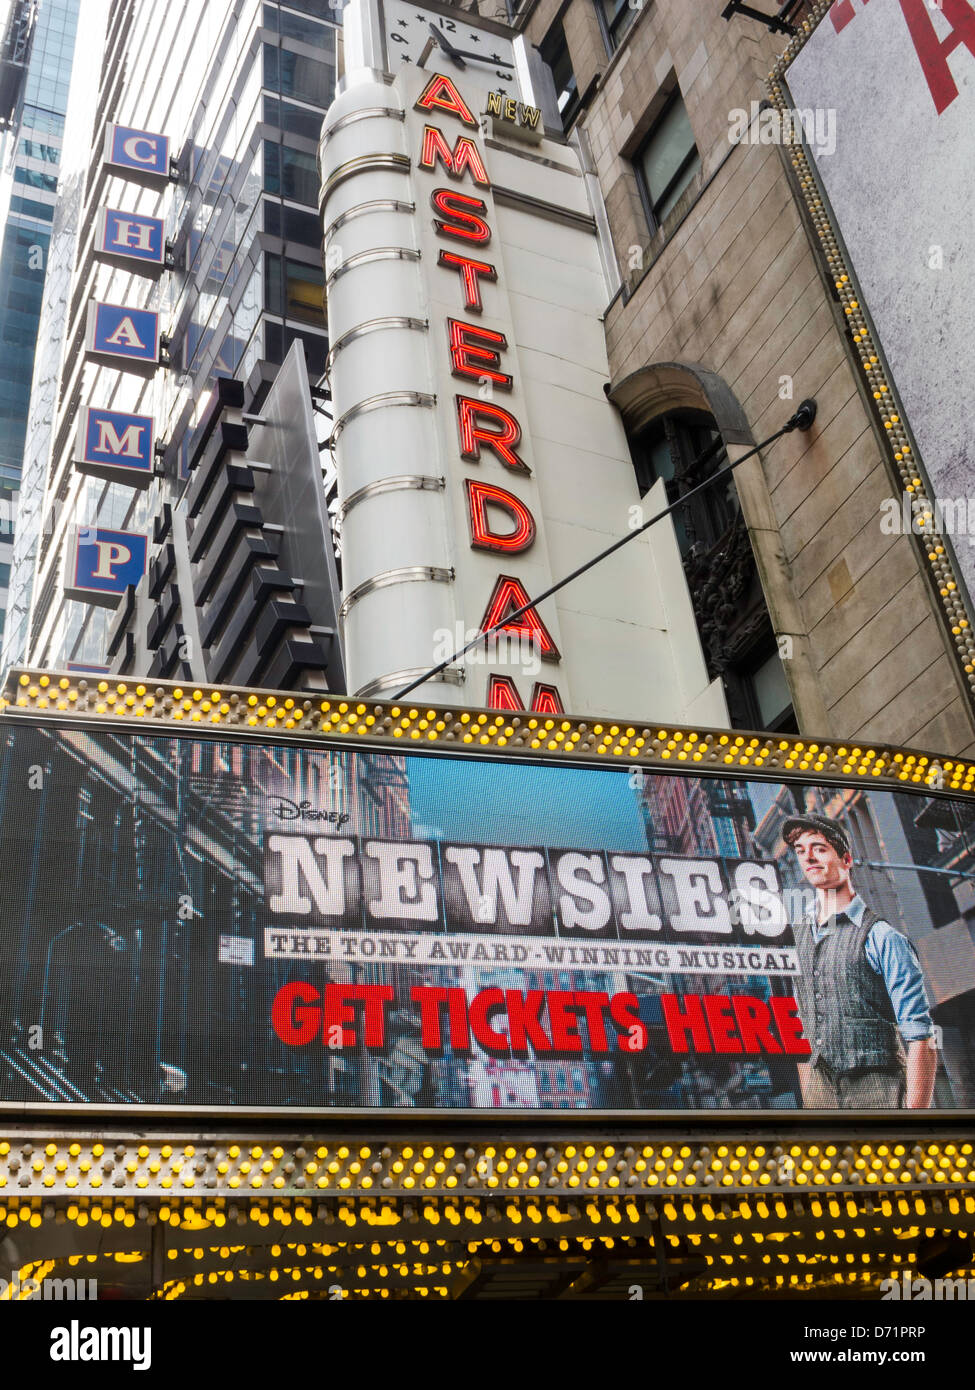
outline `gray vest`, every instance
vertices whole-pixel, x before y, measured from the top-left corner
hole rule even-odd
[[[806,1035],[813,1048],[809,1063],[813,1065],[821,1061],[835,1076],[865,1070],[898,1071],[906,1065],[894,1012],[883,978],[872,969],[864,954],[867,938],[879,916],[867,907],[858,927],[850,921],[836,927],[815,943],[810,922],[801,922],[795,931],[797,952],[802,973],[796,981],[796,996]]]

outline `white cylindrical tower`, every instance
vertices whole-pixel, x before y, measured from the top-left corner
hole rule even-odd
[[[350,693],[386,699],[448,654],[455,624],[454,577],[437,432],[427,305],[417,243],[403,108],[395,89],[374,73],[360,71],[331,105],[323,126],[320,150],[327,303],[330,338],[329,372],[334,418],[332,447],[337,469],[343,544],[343,597],[341,616]],[[459,703],[462,694],[451,675],[425,684],[422,700]]]

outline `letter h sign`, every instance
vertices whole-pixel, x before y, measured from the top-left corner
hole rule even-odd
[[[105,208],[101,211],[95,237],[94,251],[100,258],[123,268],[156,277],[165,267],[166,251],[163,220],[145,215]]]

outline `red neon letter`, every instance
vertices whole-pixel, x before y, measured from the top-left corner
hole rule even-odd
[[[416,109],[427,111],[438,108],[455,115],[466,125],[475,127],[478,123],[454,85],[449,78],[440,74],[434,74],[415,103]]]
[[[277,1037],[289,1045],[296,1046],[309,1043],[318,1035],[321,1023],[321,1014],[318,990],[312,985],[302,982],[293,982],[282,987],[276,994],[272,1005],[271,1020],[273,1030]]]
[[[469,137],[458,136],[452,151],[438,128],[427,125],[424,129],[420,161],[420,167],[434,169],[438,159],[443,163],[448,174],[455,177],[463,177],[467,168],[477,183],[490,187],[490,182],[477,148]]]
[[[938,37],[925,0],[901,0],[901,7],[939,116],[958,97],[958,88],[947,62],[949,55],[963,43],[975,58],[975,11],[967,0],[939,0],[938,7],[952,27],[953,33],[942,42]]]
[[[730,999],[746,1054],[763,1052],[778,1054],[782,1052],[782,1047],[775,1037],[770,1026],[772,1019],[768,1005],[760,998],[744,995],[734,995]]]
[[[536,644],[543,660],[560,661],[560,654],[550,634],[541,619],[535,607],[531,606],[516,619],[508,619],[510,615],[529,603],[529,596],[519,580],[510,576],[500,575],[481,623],[479,631],[484,632],[497,628],[502,631],[513,633]]]
[[[514,1056],[528,1056],[529,1046],[537,1053],[545,1053],[552,1050],[552,1042],[544,1030],[539,1016],[547,1001],[543,990],[530,990],[524,995],[518,991],[508,989],[505,993],[511,1038],[511,1051]]]
[[[512,678],[507,676],[490,675],[487,699],[487,708],[492,709],[517,712],[524,709],[514,682]]]
[[[434,225],[439,234],[453,237],[480,245],[486,244],[491,238],[490,227],[480,214],[486,213],[487,206],[483,199],[470,196],[451,189],[436,189],[431,196],[431,201],[435,209],[454,221],[449,223],[435,218]]]
[[[479,1045],[489,1052],[506,1054],[509,1049],[508,1035],[504,1033],[498,1033],[490,1027],[489,1019],[492,1014],[504,1005],[504,993],[498,988],[489,988],[480,992],[472,999],[469,1010],[470,1026]]]
[[[453,1050],[468,1051],[470,1047],[470,1036],[467,1022],[466,997],[462,988],[415,986],[411,989],[411,999],[421,1007],[421,1046],[427,1051],[440,1051],[443,1046],[440,1019],[440,1008],[446,1002],[449,1012],[450,1043]]]
[[[495,267],[491,264],[475,260],[441,249],[439,253],[438,264],[450,268],[456,268],[459,272],[465,295],[465,306],[468,310],[480,313],[483,309],[480,288],[479,277],[483,275],[487,280],[497,281],[497,273]]]
[[[491,450],[510,469],[528,474],[530,470],[515,450],[521,439],[521,428],[514,416],[502,407],[458,395],[456,399],[461,456],[467,461],[480,462],[481,444]],[[478,422],[481,418],[501,425],[500,431],[485,429]]]
[[[609,998],[606,993],[587,991],[577,991],[574,997],[576,1006],[582,1008],[585,1012],[590,1048],[594,1051],[605,1052],[610,1050],[602,1012],[609,1004]]]
[[[547,996],[548,1008],[553,1050],[557,1052],[582,1052],[583,1048],[582,1038],[578,1031],[578,1017],[569,1010],[575,999],[574,993],[563,991],[548,991]]]
[[[465,483],[467,494],[472,547],[507,553],[519,552],[530,547],[535,539],[536,529],[533,517],[527,506],[511,493],[499,487],[466,478]],[[493,506],[505,512],[514,521],[514,530],[502,534],[492,531],[487,513],[487,506]]]
[[[347,1026],[355,1023],[355,1012],[351,1005],[350,1000],[355,997],[355,987],[337,983],[325,985],[324,996],[324,1020],[323,1041],[330,1042],[330,1031],[336,1027],[341,1027],[341,1046],[346,1047],[355,1046],[357,1039],[354,1030]]]
[[[613,995],[610,1001],[611,1018],[621,1031],[617,1043],[619,1049],[633,1052],[642,1051],[646,1048],[648,1040],[648,1030],[639,1017],[637,996],[631,993],[621,993]]]
[[[530,706],[531,712],[553,715],[562,714],[566,711],[559,692],[556,686],[536,682],[533,691]]]
[[[736,1024],[730,1008],[731,1000],[728,995],[704,995],[703,1000],[704,1009],[716,1051],[722,1053],[741,1053],[743,1045],[736,1031]]]
[[[803,1036],[803,1026],[798,1014],[798,1007],[794,996],[773,996],[770,1001],[772,1013],[787,1053],[809,1057],[812,1050],[810,1043]]]
[[[363,1040],[367,1048],[382,1048],[384,1044],[385,1009],[394,997],[394,987],[385,985],[360,985],[358,988],[364,1001],[364,1013]]]
[[[711,1052],[711,1040],[705,1020],[700,996],[695,994],[685,996],[686,1013],[681,1010],[679,996],[671,994],[662,994],[660,998],[672,1051],[679,1053],[688,1053],[688,1033],[690,1033],[696,1052]]]
[[[452,371],[454,375],[471,377],[478,381],[491,380],[503,389],[511,390],[513,382],[512,376],[497,370],[500,366],[500,352],[506,349],[507,341],[504,333],[449,318],[447,324]]]

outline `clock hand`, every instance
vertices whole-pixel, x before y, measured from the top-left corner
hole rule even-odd
[[[504,59],[498,55],[490,55],[482,53],[453,49],[449,50],[453,56],[472,59],[488,65],[498,65],[506,67],[513,67],[512,63],[508,60]]]
[[[428,27],[433,37],[439,46],[450,56],[457,66],[463,69],[466,65],[461,54],[453,46],[438,29],[437,30],[431,22]]]

